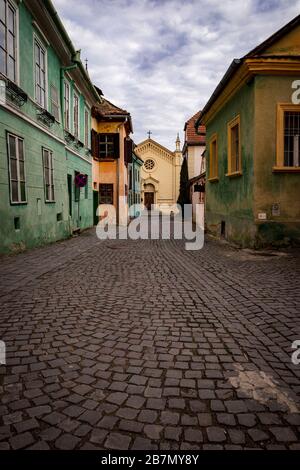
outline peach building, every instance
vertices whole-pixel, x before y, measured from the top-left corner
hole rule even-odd
[[[101,99],[92,109],[92,145],[93,167],[94,221],[95,225],[97,221],[96,211],[99,205],[111,204],[115,206],[117,215],[117,222],[123,225],[127,223],[128,175],[128,165],[131,161],[132,155],[132,142],[130,135],[133,131],[130,113],[116,106],[102,96]]]

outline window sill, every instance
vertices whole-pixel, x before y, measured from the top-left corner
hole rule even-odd
[[[300,167],[279,167],[275,166],[272,171],[275,173],[300,173]]]
[[[219,177],[212,177],[207,180],[212,183],[217,182],[219,181]]]
[[[45,203],[48,204],[54,204],[57,202],[55,201],[45,200]]]
[[[242,176],[242,172],[240,171],[236,171],[238,172],[228,173],[224,176],[231,178],[239,177]]]
[[[21,205],[23,206],[28,204],[28,202],[26,201],[12,202],[11,200],[10,205],[14,206]]]

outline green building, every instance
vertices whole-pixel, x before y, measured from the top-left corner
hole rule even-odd
[[[0,252],[9,252],[40,245],[68,237],[76,230],[93,226],[92,179],[92,161],[90,147],[91,107],[99,98],[80,59],[80,52],[76,52],[50,0],[26,0],[20,1],[0,0],[0,220]],[[84,175],[87,185],[80,190],[75,184],[76,174]]]
[[[206,125],[207,139],[207,165],[208,181],[206,187],[206,225],[209,232],[218,237],[223,237],[242,246],[257,247],[300,241],[300,59],[300,15],[241,59],[234,60],[194,125]]]

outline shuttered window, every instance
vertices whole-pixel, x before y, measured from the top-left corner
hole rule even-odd
[[[58,89],[53,85],[52,84],[50,88],[51,98],[51,112],[52,114],[59,123],[60,117],[60,113],[59,100]]]
[[[65,81],[64,84],[64,125],[65,129],[69,131],[70,129],[70,87],[69,83]]]
[[[10,190],[10,199],[11,203],[23,203],[27,202],[26,191],[25,159],[24,150],[24,143],[23,139],[17,136],[11,134],[7,134],[8,155],[9,161]]]
[[[79,96],[75,93],[74,92],[73,107],[73,115],[74,131],[74,135],[78,140],[79,136]]]
[[[47,108],[46,99],[46,52],[39,42],[35,39],[35,94],[36,102],[43,108]]]
[[[53,164],[53,154],[50,150],[43,148],[43,160],[44,174],[45,194],[45,198],[46,202],[55,202],[54,185]]]

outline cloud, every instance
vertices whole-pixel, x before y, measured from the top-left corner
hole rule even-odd
[[[185,121],[203,107],[234,57],[241,57],[298,14],[300,9],[300,0],[244,0],[240,2],[233,0],[87,0],[53,0],[55,5],[76,48],[82,49],[82,58],[89,58],[89,72],[93,80],[103,91],[106,97],[117,105],[128,110],[132,115],[134,127],[134,139],[136,143],[146,138],[149,128],[153,133],[153,138],[173,150],[178,130],[183,140],[183,129]]]

